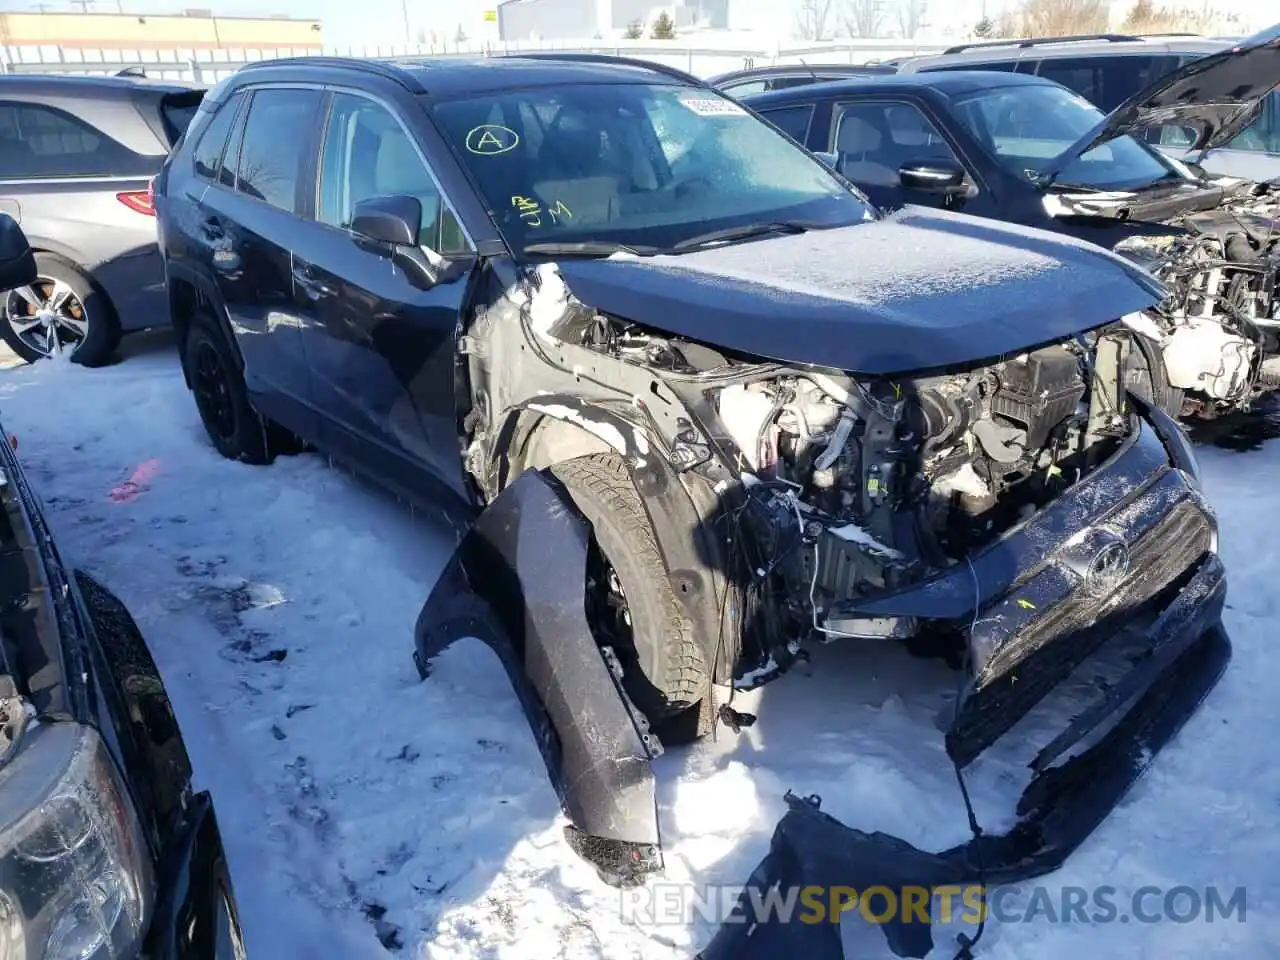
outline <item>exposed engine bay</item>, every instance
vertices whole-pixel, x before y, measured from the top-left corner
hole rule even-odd
[[[1147,312],[1159,336],[1169,386],[1190,392],[1201,409],[1247,404],[1258,386],[1263,359],[1280,351],[1280,192],[1279,186],[1244,182],[1226,189],[1226,198],[1216,210],[1187,214],[1167,222],[1177,233],[1130,237],[1116,246],[1116,252],[1135,260],[1163,281],[1169,288],[1169,297],[1160,307]]]
[[[596,339],[595,348],[688,375],[709,364],[723,383],[726,364],[731,382],[709,394],[718,424],[708,425],[741,479],[742,500],[731,510],[743,563],[752,573],[744,605],[757,628],[744,650],[748,668],[738,687],[757,686],[783,670],[808,636],[911,639],[919,630],[914,620],[850,616],[848,604],[910,584],[958,563],[1054,499],[1104,460],[1130,429],[1124,401],[1127,377],[1148,372],[1139,337],[1121,323],[1108,328],[974,368],[921,377],[869,380],[813,371],[734,364],[704,347],[635,331]]]

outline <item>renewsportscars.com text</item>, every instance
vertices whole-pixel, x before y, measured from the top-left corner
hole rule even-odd
[[[809,886],[761,891],[752,889],[741,899],[742,887],[663,883],[621,891],[621,919],[637,926],[685,925],[694,920],[715,923],[793,922],[811,924],[835,922],[856,916],[873,924],[900,922],[977,924],[987,919],[1006,924],[1037,922],[1055,924],[1245,922],[1247,910],[1246,888],[1142,886],[1128,893],[1107,885],[1090,888],[1076,886],[986,889],[975,884],[933,888],[872,886],[861,891],[845,886]]]

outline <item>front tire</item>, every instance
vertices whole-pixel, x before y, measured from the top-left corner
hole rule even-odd
[[[268,439],[268,424],[253,408],[240,369],[222,332],[210,318],[199,314],[192,322],[184,344],[184,358],[197,408],[204,428],[215,448],[226,458],[253,464],[269,464],[274,458]]]
[[[692,741],[710,730],[702,702],[712,695],[704,654],[674,592],[667,569],[642,502],[620,457],[613,455],[591,455],[560,463],[551,468],[591,527],[594,533],[588,562],[587,609],[598,642],[613,647],[623,668],[623,688],[663,741],[672,744]]]
[[[48,252],[37,252],[35,256],[38,277],[34,283],[5,292],[3,316],[0,320],[0,336],[18,356],[29,363],[60,353],[68,353],[73,362],[89,367],[102,366],[113,357],[121,337],[120,325],[111,304],[88,276],[67,260]]]

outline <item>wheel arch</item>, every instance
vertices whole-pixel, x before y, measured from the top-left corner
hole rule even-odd
[[[509,486],[527,469],[542,471],[565,460],[601,453],[617,453],[622,457],[643,504],[668,571],[672,588],[703,647],[714,683],[728,683],[740,649],[740,609],[732,596],[726,597],[733,576],[718,521],[723,508],[719,494],[697,474],[675,471],[652,433],[611,410],[575,398],[540,397],[506,413],[494,441],[495,456],[487,474],[495,481],[495,494]]]
[[[182,348],[194,318],[201,313],[207,314],[218,326],[225,338],[238,367],[243,371],[244,363],[238,343],[232,331],[227,312],[215,285],[198,272],[175,267],[170,263],[166,270],[166,282],[171,320],[177,336],[184,383],[191,388],[190,372],[187,368],[186,353]]]

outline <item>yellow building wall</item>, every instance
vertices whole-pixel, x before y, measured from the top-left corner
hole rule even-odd
[[[246,48],[321,47],[323,43],[320,21],[265,18],[212,18],[123,14],[0,13],[0,44],[15,46],[55,45],[71,48]]]

